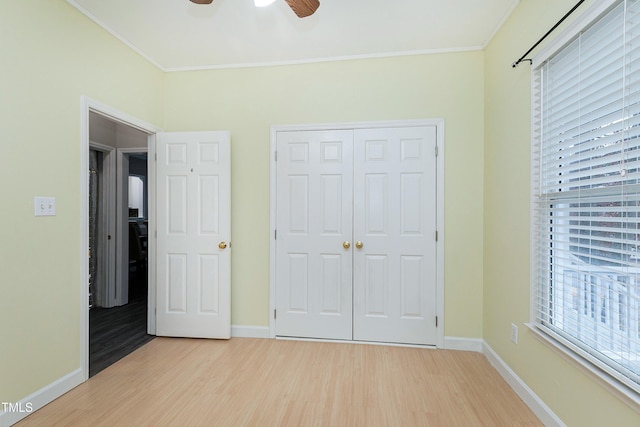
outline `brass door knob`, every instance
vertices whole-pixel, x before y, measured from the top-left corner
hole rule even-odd
[[[342,245],[344,249],[349,249],[351,245],[349,241],[344,241]]]
[[[219,248],[223,250],[227,248],[227,243],[225,242],[220,242],[218,246]]]
[[[357,249],[362,249],[363,247],[363,242],[359,241],[357,241],[355,245]]]

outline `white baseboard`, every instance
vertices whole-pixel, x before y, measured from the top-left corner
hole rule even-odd
[[[451,350],[469,351],[478,352],[483,352],[483,346],[484,340],[477,338],[473,338],[453,337],[445,336],[444,341],[444,349]]]
[[[231,325],[231,337],[254,338],[270,338],[269,333],[269,327],[264,326],[252,326],[236,325]]]
[[[487,343],[483,341],[483,353],[492,365],[509,385],[542,422],[546,426],[567,427],[562,421],[526,384],[498,355]]]
[[[0,427],[8,427],[16,423],[29,415],[29,414],[38,410],[80,384],[84,381],[82,370],[79,369],[72,372],[37,391],[18,402],[11,402],[22,408],[24,412],[10,412],[0,411]]]

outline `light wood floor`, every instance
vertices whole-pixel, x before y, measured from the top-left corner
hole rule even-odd
[[[537,426],[542,425],[480,353],[367,345],[237,338],[227,341],[157,338],[50,404],[18,423],[18,427],[35,426],[298,426]]]

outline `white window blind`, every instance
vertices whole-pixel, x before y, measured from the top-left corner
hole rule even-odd
[[[613,8],[581,32],[567,45],[538,67],[534,75],[534,122],[533,171],[534,283],[536,299],[533,316],[536,326],[565,346],[635,392],[640,392],[640,81],[640,0],[618,1]]]

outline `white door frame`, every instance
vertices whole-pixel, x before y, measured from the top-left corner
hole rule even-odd
[[[270,274],[269,280],[270,294],[269,317],[269,337],[276,338],[276,331],[274,317],[276,306],[276,242],[275,238],[277,197],[277,162],[276,157],[277,133],[285,131],[342,130],[354,129],[387,128],[427,126],[436,126],[436,137],[438,153],[436,161],[436,193],[436,212],[438,236],[436,248],[436,315],[438,319],[436,348],[444,348],[444,216],[444,118],[433,119],[388,121],[323,124],[281,125],[271,126],[270,147]]]
[[[116,257],[115,237],[116,233],[115,227],[116,223],[116,185],[114,185],[116,169],[116,149],[110,146],[90,141],[90,149],[103,153],[103,159],[102,163],[103,171],[103,181],[100,187],[99,193],[101,196],[100,217],[98,231],[105,235],[109,235],[115,238],[105,240],[104,249],[107,249],[101,254],[98,264],[98,277],[95,282],[102,284],[102,307],[112,307],[116,305],[115,293],[117,264]]]
[[[117,196],[115,206],[118,227],[116,233],[117,256],[121,259],[116,264],[116,305],[120,306],[128,303],[129,275],[129,242],[128,235],[129,231],[128,218],[128,177],[129,173],[128,160],[127,154],[144,153],[148,155],[149,149],[148,147],[130,148],[120,148],[116,149],[117,157],[116,190]],[[147,196],[150,202],[152,193],[149,184],[150,173],[148,170],[147,175],[147,183],[148,187]],[[149,159],[147,156],[147,162],[149,165]],[[151,213],[147,211],[147,216]]]
[[[80,231],[80,314],[80,358],[83,382],[87,380],[89,375],[89,308],[88,299],[89,265],[88,259],[89,243],[88,229],[89,219],[88,213],[89,199],[89,151],[90,147],[89,128],[89,117],[92,112],[141,131],[148,135],[148,158],[149,230],[155,230],[155,161],[155,133],[162,131],[155,126],[85,96],[81,96],[80,120]],[[148,236],[149,257],[148,261],[149,281],[147,330],[149,334],[155,334],[155,304],[155,233],[149,231]]]

